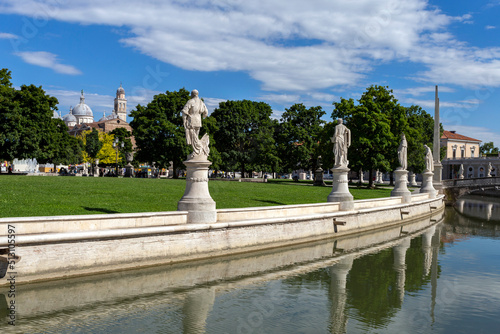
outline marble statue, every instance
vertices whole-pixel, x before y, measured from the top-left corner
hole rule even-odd
[[[398,148],[398,157],[400,165],[399,169],[406,170],[407,168],[407,148],[408,146],[406,138],[403,132],[401,135],[401,139],[400,144]]]
[[[426,150],[425,161],[426,168],[425,169],[426,171],[433,172],[434,168],[433,154],[431,150],[428,146],[424,144],[425,150]]]
[[[334,147],[333,151],[335,156],[335,163],[334,167],[348,167],[348,162],[347,158],[348,148],[351,143],[351,133],[349,129],[343,124],[343,120],[339,117],[338,122],[335,128],[334,138],[333,136],[330,140],[334,143]]]
[[[209,137],[207,133],[199,140],[199,132],[202,125],[202,117],[208,117],[208,110],[203,101],[199,98],[197,89],[191,92],[191,99],[187,101],[182,110],[182,116],[185,129],[187,144],[192,146],[193,150],[192,154],[187,158],[190,159],[200,155],[209,156]]]
[[[491,163],[491,162],[488,163],[487,172],[487,177],[491,177],[491,173],[493,169],[493,167]]]
[[[464,169],[463,164],[461,164],[459,169],[458,174],[459,179],[463,179],[464,177]]]

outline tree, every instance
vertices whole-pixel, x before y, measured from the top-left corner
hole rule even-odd
[[[430,114],[429,114],[419,106],[413,105],[405,109],[408,122],[408,169],[413,171],[415,173],[422,173],[425,168],[425,150],[424,145],[429,146],[432,150],[433,144],[434,121]]]
[[[495,147],[493,142],[487,142],[480,146],[480,153],[483,154],[498,154],[499,150],[498,147]]]
[[[124,145],[123,150],[120,146],[119,158],[119,162],[126,162],[126,153],[131,152],[133,151],[133,147],[131,139],[132,135],[130,131],[129,131],[124,128],[117,128],[113,130],[108,134],[112,134],[114,139],[118,139],[118,143],[124,142]]]
[[[348,100],[341,98],[340,102],[334,102],[335,109],[332,114],[332,118],[343,118],[347,127],[351,130],[351,134],[352,142],[348,152],[349,164],[352,169],[369,171],[369,187],[373,187],[373,171],[378,169],[383,170],[389,170],[391,159],[395,153],[389,151],[395,146],[396,138],[399,138],[399,133],[395,136],[391,131],[391,121],[389,112],[395,105],[392,94],[383,87],[377,86],[371,86],[367,90],[361,97],[359,101],[359,105],[355,105],[353,98]]]
[[[275,171],[278,166],[278,158],[276,151],[274,136],[274,123],[270,118],[272,111],[271,107],[267,104],[263,102],[257,102],[246,100],[232,101],[221,102],[211,115],[216,119],[218,129],[214,134],[216,145],[222,157],[222,167],[226,170],[240,170],[243,177],[247,171],[264,170],[268,170]]]
[[[0,159],[11,160],[15,158],[36,158],[39,163],[53,162],[58,163],[75,163],[81,161],[79,141],[71,138],[67,131],[67,127],[61,120],[54,118],[57,108],[56,106],[58,102],[56,98],[45,94],[45,92],[41,87],[22,85],[19,90],[12,87],[11,81],[11,72],[3,68],[0,72]]]
[[[109,165],[113,165],[117,162],[116,155],[116,148],[113,147],[113,144],[115,137],[113,134],[99,131],[99,142],[102,143],[101,147],[97,154],[96,159],[99,159],[99,164]],[[121,150],[121,145],[118,149],[118,161],[119,165],[122,161],[122,155],[120,154]]]
[[[92,172],[94,169],[95,159],[96,159],[99,152],[103,145],[103,144],[99,139],[99,131],[94,128],[90,132],[85,135],[85,151],[88,157],[89,161],[92,165]]]
[[[287,173],[300,168],[307,170],[315,170],[318,154],[320,136],[325,122],[321,118],[325,113],[320,106],[312,107],[308,109],[302,104],[294,104],[282,114],[281,122],[278,127],[277,138],[279,156],[282,163],[282,167]]]
[[[130,124],[132,126],[137,148],[136,160],[148,162],[152,165],[154,161],[159,168],[169,167],[171,161],[175,172],[183,166],[183,162],[189,153],[189,148],[186,142],[185,133],[182,120],[181,110],[190,97],[189,92],[182,87],[179,91],[173,92],[168,91],[164,94],[157,94],[153,99],[146,107],[139,105],[130,113],[133,118]],[[174,177],[177,177],[177,172],[174,173]]]

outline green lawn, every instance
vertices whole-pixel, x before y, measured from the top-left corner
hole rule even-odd
[[[1,191],[0,198],[0,217],[12,217],[114,213],[165,211],[175,211],[185,189],[185,180],[106,178],[33,176],[13,176],[1,175],[0,180]],[[314,187],[306,183],[284,182],[252,183],[242,182],[210,181],[209,186],[211,196],[216,202],[217,208],[230,208],[326,202],[331,187]],[[351,188],[351,192],[355,199],[386,197],[390,196],[390,189],[374,189],[374,190]]]

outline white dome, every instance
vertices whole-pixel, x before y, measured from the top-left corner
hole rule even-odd
[[[85,104],[85,99],[83,93],[83,89],[81,95],[80,99],[80,103],[73,108],[73,110],[72,114],[75,116],[84,116],[93,117],[93,113],[91,109],[88,105]]]
[[[63,117],[63,121],[66,123],[74,122],[78,122],[77,121],[76,117],[72,114],[70,114],[72,113],[68,114]]]
[[[53,114],[52,118],[55,119],[61,119],[60,115],[54,110],[53,109]]]

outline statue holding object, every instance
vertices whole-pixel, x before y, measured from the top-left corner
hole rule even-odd
[[[199,140],[199,132],[202,125],[202,117],[208,117],[208,110],[203,101],[199,98],[197,89],[191,92],[191,99],[187,101],[182,110],[182,116],[185,129],[187,144],[192,146],[193,152],[188,156],[188,160],[192,159],[198,156],[205,156],[205,159],[209,154],[209,137],[207,133]]]

